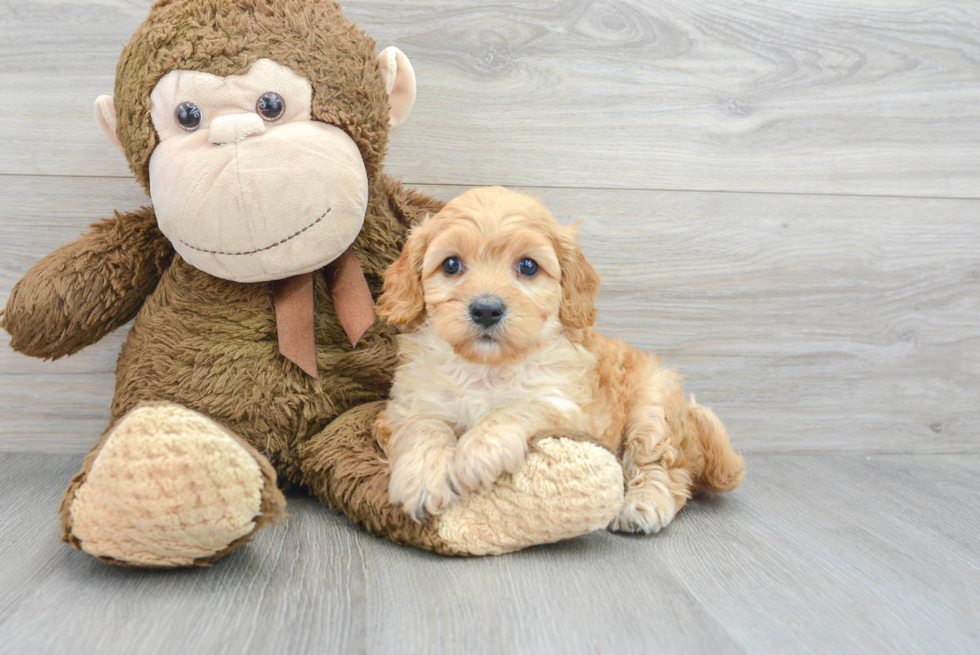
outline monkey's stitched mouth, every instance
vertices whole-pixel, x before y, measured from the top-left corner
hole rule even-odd
[[[180,239],[182,244],[194,250],[210,254],[234,256],[248,255],[269,250],[289,241],[307,231],[323,220],[331,210],[333,208],[328,208],[321,216],[307,226],[284,238],[279,241],[267,246],[250,251],[230,252],[210,250],[192,245]]]

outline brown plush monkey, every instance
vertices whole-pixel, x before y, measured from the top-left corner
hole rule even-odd
[[[231,551],[284,510],[283,488],[300,485],[374,533],[401,543],[449,554],[498,553],[581,534],[606,525],[622,503],[622,472],[613,455],[587,443],[561,438],[542,439],[521,473],[420,524],[387,502],[388,470],[374,436],[374,420],[389,388],[396,356],[393,327],[374,319],[372,298],[380,293],[382,271],[396,258],[411,226],[441,203],[406,189],[382,172],[388,130],[406,119],[415,97],[414,73],[403,53],[391,47],[376,56],[374,41],[344,18],[337,4],[310,0],[160,0],[124,50],[117,69],[114,98],[102,97],[96,103],[96,117],[152,199],[153,205],[102,221],[83,237],[44,258],[14,288],[1,322],[17,351],[50,359],[70,355],[136,317],[119,359],[110,426],[69,485],[61,509],[64,540],[109,563],[164,567],[206,564]]]

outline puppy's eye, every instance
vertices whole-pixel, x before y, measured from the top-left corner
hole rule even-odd
[[[278,119],[284,114],[285,104],[283,98],[278,94],[274,92],[268,92],[260,96],[256,104],[256,110],[263,119],[270,122]]]
[[[520,275],[526,277],[533,277],[538,273],[539,269],[537,262],[529,258],[522,258],[519,262],[517,271]]]
[[[179,126],[184,130],[190,132],[196,131],[199,127],[201,123],[202,117],[200,110],[194,103],[188,102],[182,102],[177,107],[175,111],[175,119]]]
[[[454,256],[455,257],[450,257],[445,260],[442,265],[442,272],[448,276],[452,276],[457,274],[461,271],[462,263],[460,259]]]

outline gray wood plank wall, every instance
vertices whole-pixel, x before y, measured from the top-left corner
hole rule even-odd
[[[470,186],[499,183],[523,187],[542,198],[564,222],[583,220],[583,247],[604,277],[599,326],[608,334],[657,351],[687,376],[689,388],[727,422],[737,444],[748,452],[829,451],[932,453],[980,452],[977,424],[980,417],[980,4],[966,0],[797,3],[790,0],[532,1],[517,3],[345,0],[346,12],[384,45],[398,45],[413,59],[420,93],[412,119],[394,135],[387,170],[445,199]],[[41,256],[78,236],[94,219],[148,202],[118,154],[104,141],[91,116],[94,96],[110,92],[118,52],[145,15],[150,0],[0,0],[0,80],[5,106],[0,132],[0,304],[18,278]],[[122,331],[66,361],[40,362],[13,353],[0,335],[0,450],[84,452],[95,442],[107,419]]]

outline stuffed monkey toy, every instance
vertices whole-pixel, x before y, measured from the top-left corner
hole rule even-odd
[[[382,172],[389,130],[404,122],[415,99],[415,77],[408,59],[394,47],[375,55],[375,42],[344,17],[337,3],[314,0],[159,0],[123,51],[116,71],[115,96],[96,100],[96,118],[151,198],[152,205],[103,220],[82,237],[45,257],[14,287],[1,320],[15,351],[51,360],[71,354],[136,318],[118,360],[110,424],[67,489],[60,508],[63,540],[107,563],[152,567],[206,565],[233,550],[285,511],[284,489],[303,488],[368,530],[396,542],[446,554],[500,553],[574,536],[607,526],[623,502],[622,468],[611,453],[567,435],[545,435],[518,474],[436,516],[417,523],[387,501],[388,467],[373,431],[396,365],[395,329],[374,316],[385,268],[396,259],[411,227],[442,204],[406,188]]]

